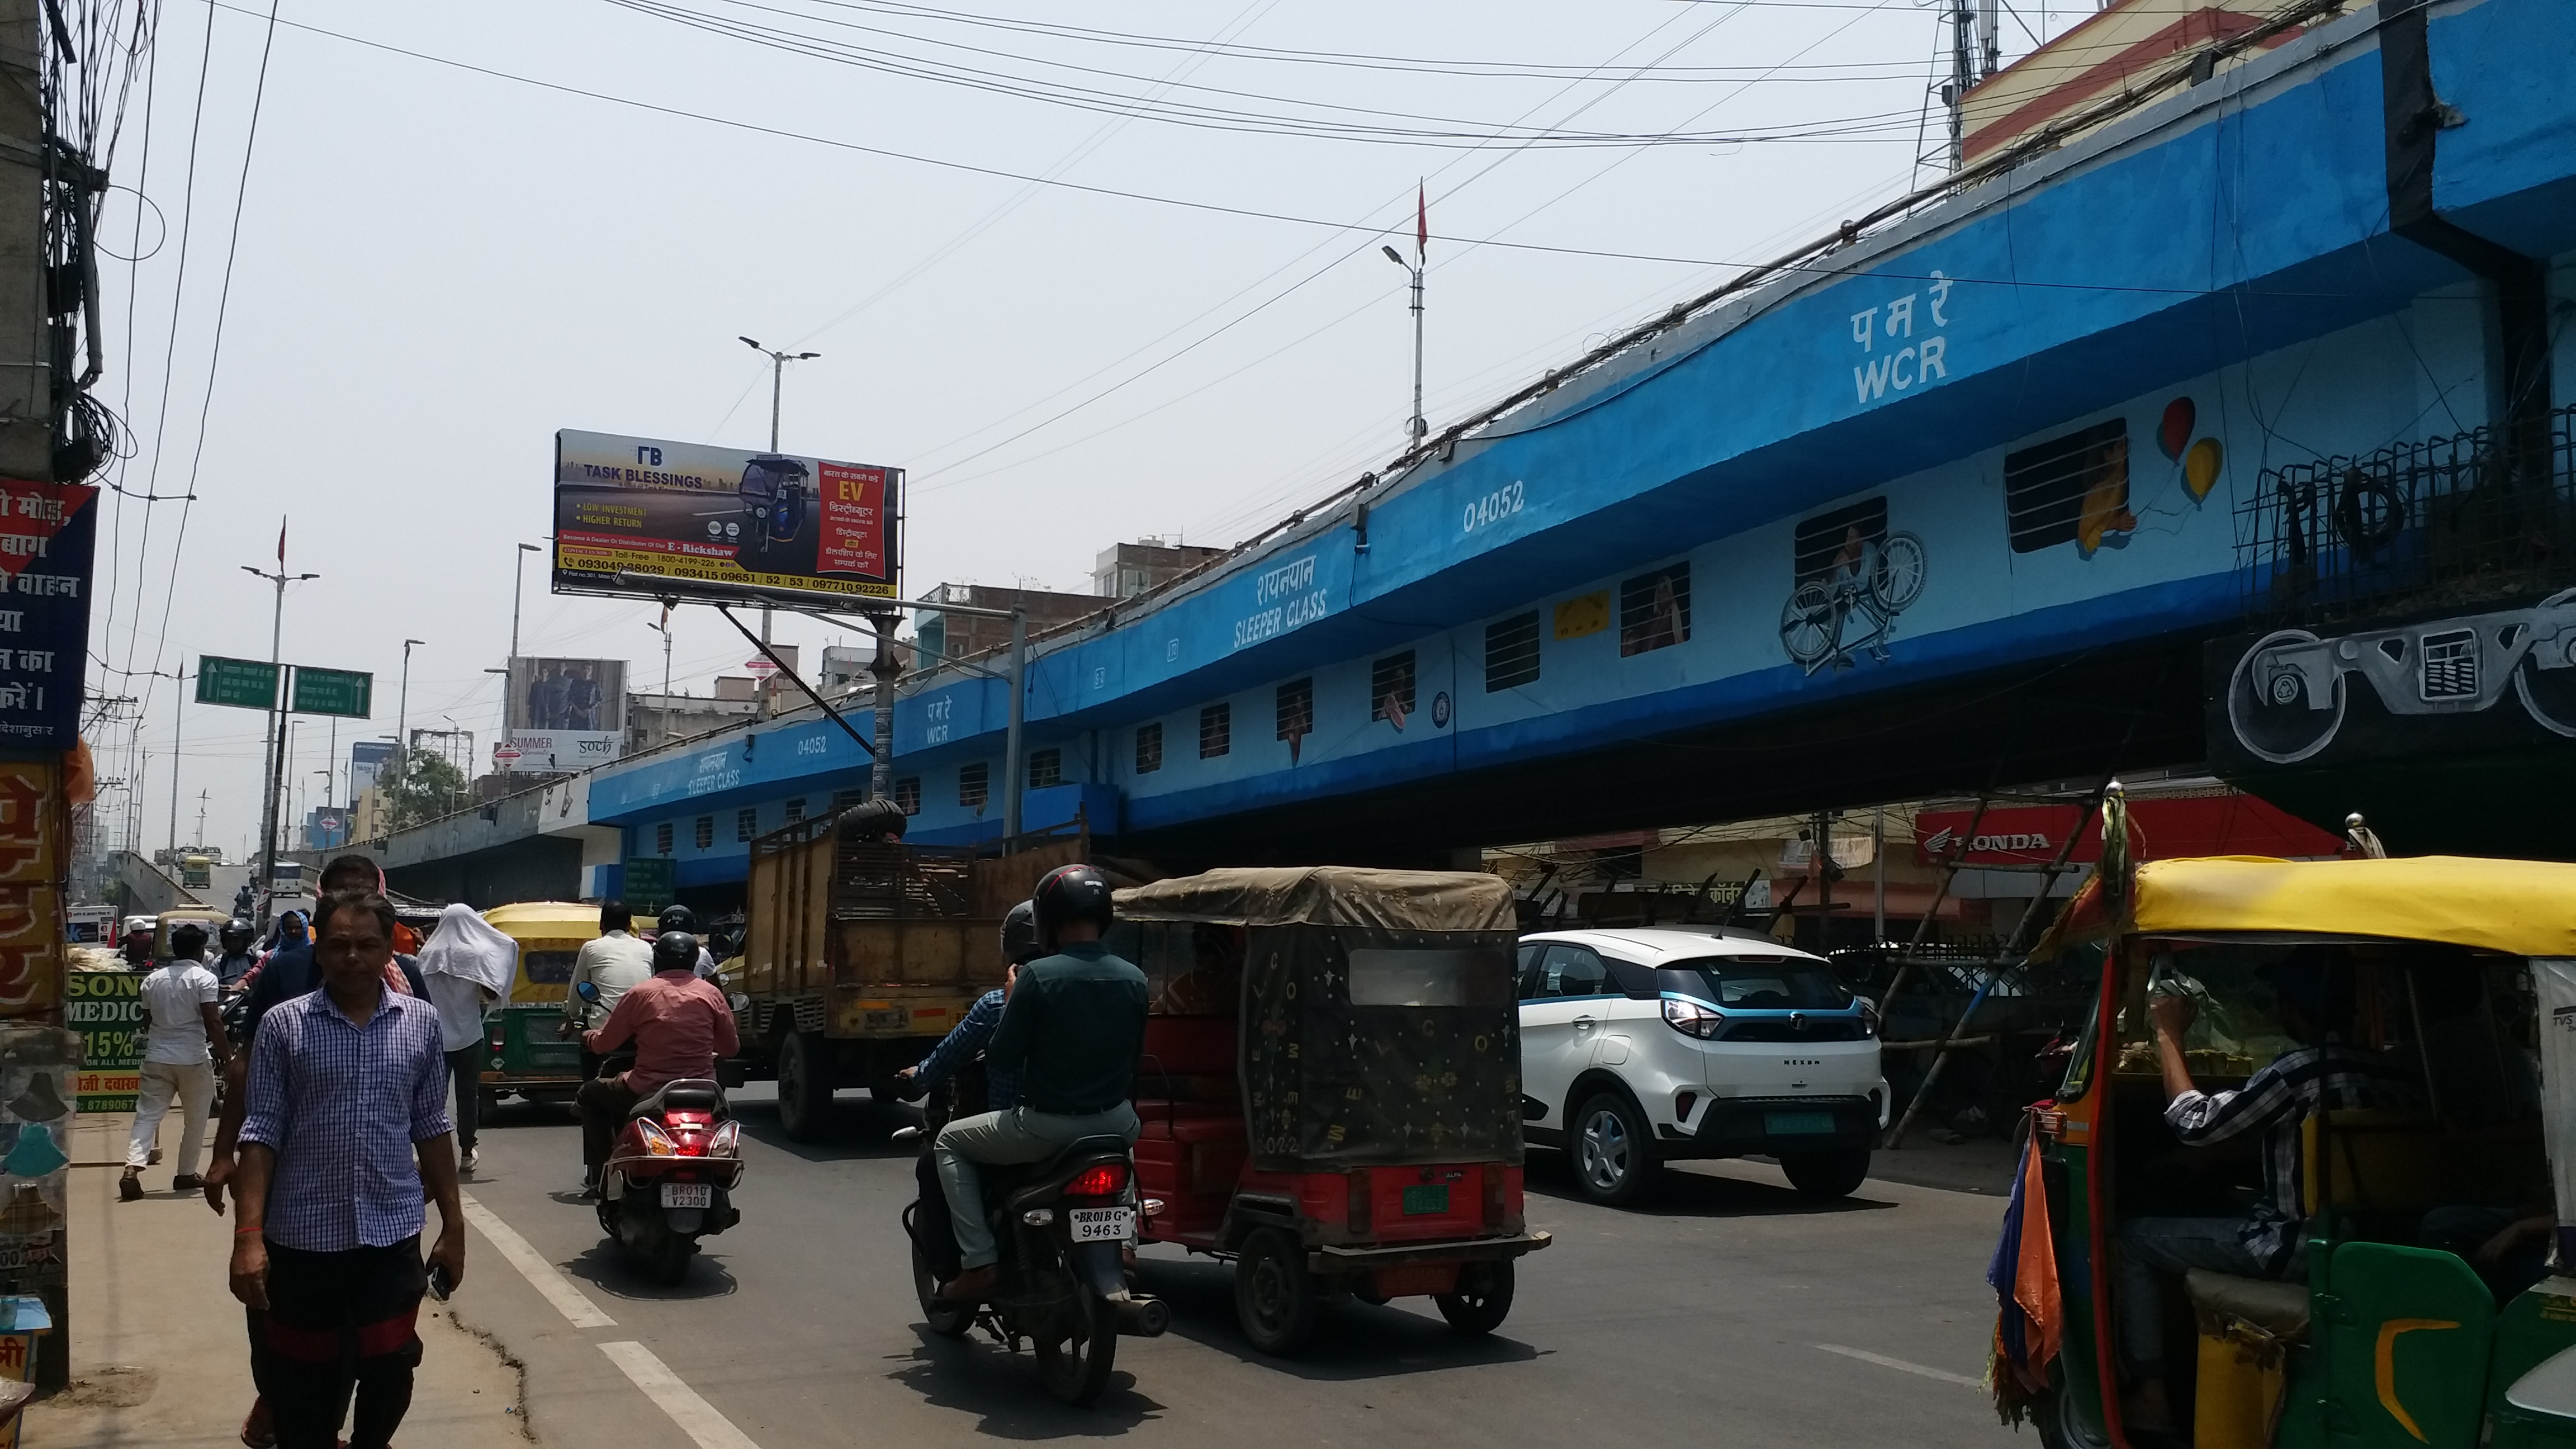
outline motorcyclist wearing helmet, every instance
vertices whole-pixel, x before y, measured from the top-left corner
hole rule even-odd
[[[680,932],[696,936],[698,930],[693,911],[685,905],[673,903],[660,912],[657,923],[657,934]],[[694,970],[696,976],[702,980],[714,980],[718,973],[716,960],[701,938]]]
[[[673,1079],[713,1079],[718,1061],[739,1051],[737,1026],[730,1005],[716,986],[694,975],[700,947],[694,934],[668,930],[652,943],[654,975],[625,992],[603,1025],[584,1034],[584,1047],[601,1056],[634,1042],[635,1062],[624,1074],[598,1076],[581,1086],[574,1101],[583,1126],[586,1196],[597,1193],[599,1176],[618,1129],[636,1102]]]
[[[939,1289],[939,1297],[958,1302],[982,1302],[999,1284],[998,1253],[983,1214],[979,1165],[1039,1162],[1081,1137],[1116,1134],[1133,1143],[1141,1129],[1130,1099],[1147,1016],[1147,982],[1140,968],[1108,951],[1100,939],[1114,920],[1111,887],[1101,873],[1085,864],[1058,868],[1040,881],[1030,900],[1040,949],[1049,952],[1013,973],[1002,1017],[985,1049],[988,1069],[1018,1073],[1018,1106],[953,1120],[938,1135],[933,1150],[961,1254],[961,1273]]]
[[[256,935],[255,927],[247,920],[234,917],[218,929],[219,956],[209,965],[221,987],[228,991],[240,989],[241,979],[258,965],[258,956],[253,948]]]

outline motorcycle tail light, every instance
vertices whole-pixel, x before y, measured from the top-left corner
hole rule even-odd
[[[1069,1181],[1065,1189],[1066,1195],[1081,1197],[1108,1197],[1120,1192],[1126,1185],[1128,1173],[1124,1164],[1101,1163],[1087,1169]]]
[[[1684,998],[1667,996],[1661,1003],[1662,1018],[1675,1030],[1696,1039],[1715,1040],[1724,1028],[1726,1019],[1722,1013],[1702,1003]]]
[[[651,1155],[668,1157],[679,1155],[679,1148],[670,1135],[657,1123],[648,1118],[638,1118],[635,1125],[639,1128],[641,1138],[646,1149]]]
[[[718,1126],[706,1148],[708,1155],[717,1156],[735,1156],[739,1154],[741,1129],[739,1121],[728,1121]]]

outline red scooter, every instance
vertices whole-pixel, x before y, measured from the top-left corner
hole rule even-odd
[[[602,1230],[643,1261],[661,1284],[682,1282],[701,1236],[723,1232],[741,1219],[729,1196],[741,1178],[740,1123],[732,1118],[721,1086],[711,1079],[679,1079],[666,1084],[637,1102],[615,1138],[603,1173],[597,1210]],[[583,999],[595,1003],[596,988],[586,981],[575,987]],[[627,1059],[611,1056],[601,1070],[623,1069]]]

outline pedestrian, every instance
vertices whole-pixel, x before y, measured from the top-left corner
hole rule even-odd
[[[216,1062],[229,1060],[231,1050],[216,1004],[220,991],[218,980],[201,959],[206,936],[202,926],[184,922],[170,932],[172,959],[146,976],[139,989],[149,1020],[137,1107],[119,1190],[121,1200],[132,1201],[144,1195],[139,1174],[150,1161],[162,1120],[176,1097],[183,1113],[182,1135],[172,1190],[186,1192],[201,1186],[198,1170],[207,1119],[214,1105]]]
[[[418,960],[431,1000],[439,1010],[443,1047],[453,1084],[455,1121],[461,1171],[471,1174],[478,1164],[477,1139],[482,1068],[489,1054],[483,1023],[492,1002],[508,994],[515,973],[517,944],[464,903],[448,904]]]
[[[443,1107],[448,1077],[437,1012],[429,1002],[387,988],[394,911],[380,894],[345,892],[326,896],[317,910],[322,988],[273,1010],[253,1044],[234,1191],[238,1214],[230,1272],[232,1291],[251,1313],[254,1376],[271,1411],[279,1449],[333,1449],[355,1389],[348,1449],[386,1449],[408,1407],[421,1349],[415,1320],[426,1283],[421,1245],[426,1199],[437,1202],[442,1223],[426,1264],[448,1290],[463,1281],[465,1246],[451,1122]]]

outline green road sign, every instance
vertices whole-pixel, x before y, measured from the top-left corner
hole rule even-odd
[[[244,660],[213,656],[201,656],[195,698],[198,703],[268,710],[274,707],[277,694],[277,665],[268,662]]]
[[[631,857],[626,860],[623,875],[623,901],[637,913],[658,913],[675,901],[675,861],[667,857]]]
[[[292,677],[292,711],[297,713],[347,716],[365,718],[371,715],[372,674],[368,672],[320,669],[298,666]]]

